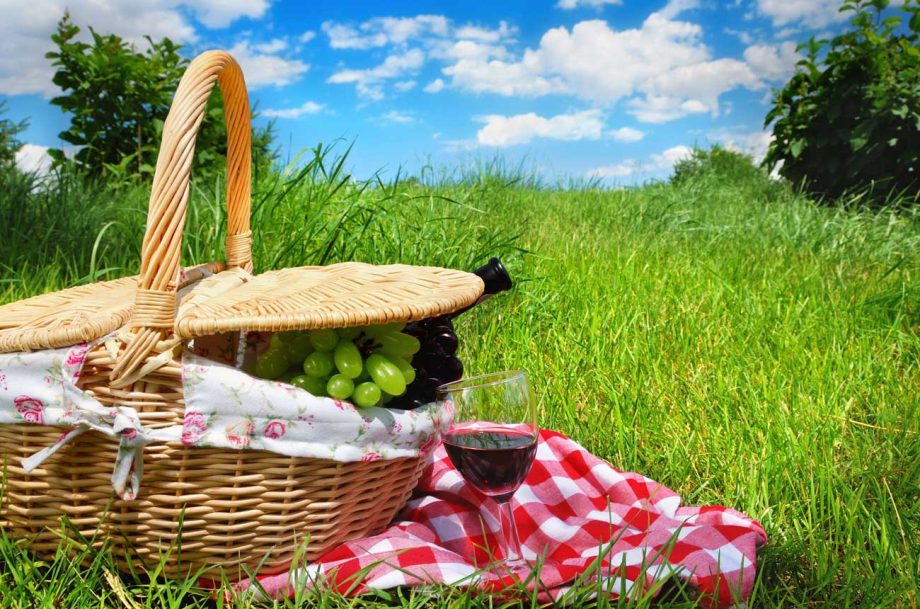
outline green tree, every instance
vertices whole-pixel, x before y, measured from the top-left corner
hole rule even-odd
[[[15,166],[17,153],[23,144],[18,138],[18,135],[26,129],[28,124],[27,121],[15,122],[10,119],[0,118],[0,169],[6,169]],[[5,100],[0,100],[0,117],[6,113],[8,108]]]
[[[829,40],[811,40],[798,48],[806,53],[788,83],[777,94],[764,126],[772,124],[774,137],[764,162],[771,168],[779,167],[780,174],[814,195],[835,199],[848,192],[868,190],[877,202],[893,195],[915,195],[920,181],[920,6],[920,0],[905,0],[898,9],[889,9],[889,0],[846,0],[840,10],[853,13],[850,30]]]
[[[693,148],[690,158],[679,159],[674,166],[671,182],[675,184],[681,184],[706,175],[716,175],[722,178],[728,179],[735,183],[746,183],[768,179],[766,172],[762,168],[757,166],[749,155],[727,149],[717,144],[708,149]]]
[[[181,47],[167,38],[157,41],[147,37],[148,48],[142,53],[115,34],[102,35],[90,28],[91,43],[76,39],[81,30],[65,14],[52,38],[58,49],[47,54],[56,69],[53,81],[63,92],[50,101],[72,116],[69,128],[58,136],[76,149],[72,161],[79,170],[93,177],[106,174],[124,179],[130,176],[146,176],[153,172],[163,126],[175,89],[189,61],[180,55]],[[198,139],[195,172],[210,175],[223,167],[226,148],[226,134],[220,95],[216,91],[210,101]],[[253,132],[253,159],[256,169],[270,165],[274,157],[272,125]],[[50,151],[56,166],[68,162],[61,150]]]

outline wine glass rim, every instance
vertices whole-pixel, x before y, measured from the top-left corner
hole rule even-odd
[[[526,380],[526,373],[522,370],[505,370],[495,372],[487,373],[461,379],[440,385],[436,389],[436,395],[441,395],[474,388],[494,386],[519,378]]]

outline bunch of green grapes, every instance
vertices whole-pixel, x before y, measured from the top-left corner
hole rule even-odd
[[[360,407],[378,406],[406,393],[406,387],[415,380],[416,372],[410,362],[421,346],[417,338],[402,332],[406,323],[392,323],[383,325],[337,329],[323,329],[277,333],[271,337],[269,349],[258,358],[253,371],[256,376],[288,382],[317,396],[327,396],[341,400],[348,400]]]

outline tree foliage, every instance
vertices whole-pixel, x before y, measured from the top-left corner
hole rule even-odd
[[[17,136],[27,128],[27,121],[15,122],[10,119],[0,118],[0,169],[6,169],[15,166],[17,153],[23,144]],[[0,100],[0,117],[7,112],[7,105],[5,100]]]
[[[725,148],[719,145],[715,145],[708,149],[693,148],[690,157],[681,159],[675,163],[671,183],[681,184],[706,175],[713,174],[737,183],[747,183],[768,178],[766,172],[755,164],[753,158],[743,153]]]
[[[148,48],[143,53],[115,34],[102,35],[90,28],[90,42],[79,41],[80,30],[65,13],[52,37],[58,49],[47,54],[56,70],[53,80],[63,93],[50,101],[71,116],[70,127],[58,135],[75,150],[72,160],[79,170],[92,177],[104,175],[124,179],[131,176],[146,178],[153,172],[165,119],[180,79],[189,61],[180,55],[181,47],[167,38],[157,41],[147,37]],[[226,151],[226,134],[221,96],[216,90],[210,100],[196,145],[196,173],[210,175],[222,169]],[[253,162],[257,169],[270,165],[274,157],[272,125],[253,131]],[[62,150],[50,150],[55,166],[68,162]]]
[[[905,0],[897,9],[889,8],[889,0],[846,0],[840,10],[853,13],[850,30],[829,40],[812,39],[798,48],[805,55],[788,83],[777,94],[764,125],[773,124],[774,137],[764,162],[771,168],[779,167],[779,173],[813,195],[835,199],[848,192],[868,191],[877,202],[892,196],[916,194],[920,176],[920,8],[920,0]]]

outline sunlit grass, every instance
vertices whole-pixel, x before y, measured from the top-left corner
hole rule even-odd
[[[729,505],[747,513],[765,525],[772,542],[762,551],[753,606],[917,606],[920,548],[920,213],[843,211],[817,206],[769,181],[705,173],[679,185],[656,184],[632,190],[548,189],[515,168],[487,164],[398,183],[354,182],[332,155],[321,149],[309,165],[256,183],[252,202],[256,269],[340,261],[399,262],[473,268],[493,254],[501,257],[517,281],[516,289],[459,318],[462,355],[470,374],[515,366],[529,369],[541,401],[544,426],[564,432],[620,469],[641,472],[682,494],[686,502]],[[0,299],[8,301],[71,284],[137,272],[146,196],[142,189],[115,194],[69,182],[66,192],[31,195],[32,208],[22,209],[23,191],[0,189]],[[89,568],[76,568],[67,560],[39,563],[0,536],[0,599],[11,606],[128,606],[115,595],[105,573],[115,573],[103,552]],[[220,258],[225,221],[220,184],[195,186],[185,243],[186,264]],[[357,601],[306,592],[278,606],[492,606],[497,600],[436,589],[390,591]],[[140,607],[225,606],[202,591],[139,575],[122,576],[123,593]],[[694,602],[665,591],[665,606],[689,606]],[[250,606],[246,598],[230,600],[230,607]]]

